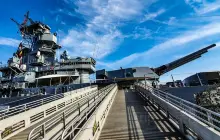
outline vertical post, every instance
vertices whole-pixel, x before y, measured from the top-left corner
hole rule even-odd
[[[80,116],[80,103],[78,103],[78,108],[79,114]]]
[[[208,122],[212,125],[210,126],[213,127],[212,124],[213,126],[213,122],[211,118],[212,118],[211,114],[212,113],[208,112],[207,113]]]
[[[145,83],[145,90],[146,88],[146,75],[144,75]]]
[[[25,103],[25,112],[27,108],[26,104]]]
[[[38,80],[37,78],[36,87],[38,87]]]
[[[41,101],[42,106],[44,103],[42,98]]]
[[[203,86],[202,82],[198,73],[196,73],[197,76],[201,86]]]
[[[65,112],[63,112],[63,129],[65,130],[66,125],[65,118]]]
[[[169,119],[170,117],[168,110],[166,112],[166,118]]]
[[[176,87],[175,81],[172,74],[171,73],[171,77],[173,81],[174,87]]]
[[[43,124],[42,127],[42,135],[44,139],[45,137],[45,124]]]
[[[158,83],[156,79],[156,76],[154,76],[155,87],[158,88]]]
[[[52,78],[50,78],[50,85],[51,87]]]

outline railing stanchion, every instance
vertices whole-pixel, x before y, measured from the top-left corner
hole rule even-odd
[[[66,122],[65,119],[66,121],[65,114],[65,110],[63,113],[63,128],[65,131],[66,126]]]
[[[168,95],[167,93],[165,96],[166,101],[169,102]]]
[[[79,114],[80,116],[80,103],[78,103],[78,108]]]
[[[208,120],[208,121],[210,124],[212,128],[213,126],[212,116],[210,112],[206,112]]]
[[[26,111],[27,107],[26,103],[25,106],[24,110]]]
[[[42,126],[42,135],[44,139],[46,134],[45,127],[45,122]]]

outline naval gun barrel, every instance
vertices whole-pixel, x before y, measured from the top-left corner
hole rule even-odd
[[[166,73],[176,68],[192,61],[196,59],[201,57],[203,53],[204,55],[207,51],[208,53],[208,50],[216,46],[216,44],[213,44],[197,51],[186,56],[172,62],[161,66],[156,68],[154,68],[155,73],[159,75],[159,76],[164,74],[165,73]]]

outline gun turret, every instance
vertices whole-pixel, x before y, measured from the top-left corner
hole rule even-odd
[[[164,74],[165,73],[166,73],[176,68],[192,61],[196,59],[201,57],[203,53],[204,55],[207,51],[208,53],[208,50],[216,46],[216,44],[213,44],[200,50],[186,56],[172,62],[161,66],[153,69],[155,73],[159,75],[159,76]]]

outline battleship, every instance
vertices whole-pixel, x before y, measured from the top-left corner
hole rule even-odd
[[[24,20],[21,24],[14,19],[10,19],[17,24],[22,39],[18,46],[17,50],[6,64],[0,66],[1,77],[0,78],[0,99],[17,99],[12,104],[0,102],[0,140],[33,140],[42,139],[51,140],[58,139],[62,140],[77,139],[115,139],[119,138],[130,139],[148,138],[159,139],[169,138],[180,139],[210,139],[210,137],[217,140],[220,136],[220,127],[219,123],[220,115],[202,107],[212,109],[219,105],[220,98],[220,89],[215,87],[201,92],[195,96],[197,105],[163,91],[158,86],[160,76],[190,62],[199,58],[210,49],[217,45],[213,44],[179,59],[155,68],[147,67],[141,67],[121,68],[117,70],[107,71],[106,69],[95,71],[96,61],[91,57],[84,58],[80,57],[75,58],[71,58],[65,49],[57,60],[57,53],[62,47],[58,44],[57,37],[57,33],[51,33],[51,29],[47,24],[37,21],[32,20],[27,11]],[[89,77],[92,73],[96,73],[96,83],[92,87]],[[178,93],[183,93],[183,97],[188,93],[179,87]],[[16,101],[21,97],[25,97],[26,100]],[[161,123],[158,125],[158,117]],[[125,87],[127,90],[120,90]]]
[[[86,58],[78,57],[73,59],[68,56],[68,53],[65,49],[60,56],[60,60],[56,59],[57,53],[56,55],[57,50],[62,48],[57,42],[57,33],[51,33],[51,29],[47,24],[37,21],[32,20],[29,16],[29,12],[26,13],[23,23],[19,23],[11,17],[11,19],[18,27],[18,32],[22,38],[21,42],[18,46],[17,51],[13,55],[7,62],[7,64],[2,64],[0,67],[0,72],[2,73],[2,77],[0,79],[0,96],[5,98],[10,97],[16,97],[23,96],[38,95],[39,93],[48,94],[54,93],[57,94],[71,89],[78,88],[88,85],[90,82],[89,75],[95,72],[96,61],[90,57]]]
[[[0,65],[0,72],[3,74],[0,78],[0,97],[5,98],[14,99],[11,97],[20,97],[42,95],[47,95],[63,93],[71,90],[91,85],[89,75],[96,72],[96,84],[104,83],[107,84],[117,82],[120,88],[130,88],[135,82],[139,81],[154,87],[158,87],[159,80],[160,76],[172,70],[199,58],[204,54],[208,52],[208,50],[216,46],[216,44],[213,44],[188,55],[172,62],[160,66],[156,68],[145,67],[121,68],[117,70],[107,71],[105,69],[96,71],[95,67],[96,61],[91,57],[84,58],[80,57],[74,58],[70,58],[70,57],[65,49],[58,60],[57,57],[57,52],[62,48],[57,41],[57,33],[51,33],[51,29],[47,24],[37,21],[32,20],[29,16],[29,11],[24,15],[24,19],[22,23],[18,23],[15,19],[11,18],[12,21],[15,22],[18,27],[18,32],[22,37],[21,41],[18,45],[17,51],[13,55],[8,61],[7,64]],[[197,97],[189,96],[193,100],[197,101],[200,99],[196,99],[202,94],[198,94]]]

